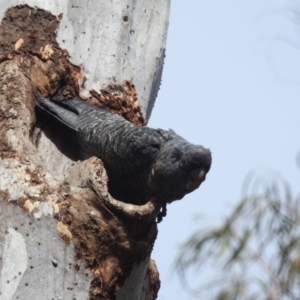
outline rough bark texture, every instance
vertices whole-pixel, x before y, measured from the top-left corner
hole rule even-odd
[[[94,158],[76,162],[72,154],[63,152],[60,146],[62,132],[46,119],[36,119],[35,106],[35,99],[42,96],[60,100],[81,95],[82,73],[81,68],[73,64],[67,51],[59,47],[56,36],[62,15],[54,16],[51,12],[23,5],[9,8],[4,14],[0,27],[0,222],[1,226],[0,237],[0,299],[146,299],[155,299],[159,288],[159,279],[155,263],[149,258],[157,233],[155,219],[161,207],[154,199],[143,206],[127,205],[111,197],[107,189],[107,176],[100,159]],[[121,84],[110,84],[98,90],[91,90],[86,101],[122,115],[129,120],[142,126],[146,121],[145,110],[139,104],[139,98],[135,86],[129,79]],[[75,143],[67,145],[76,156],[79,151]],[[67,143],[72,142],[71,135]],[[153,86],[146,89],[151,90]]]
[[[81,75],[78,79],[80,86],[80,95],[85,98],[94,97],[97,101],[108,99],[101,91],[114,91],[115,98],[120,94],[127,93],[128,82],[132,88],[134,84],[134,93],[130,96],[137,95],[139,112],[138,118],[142,116],[144,123],[148,120],[159,88],[163,66],[170,0],[156,0],[144,1],[126,0],[122,1],[90,0],[86,2],[75,0],[53,0],[49,1],[41,0],[0,0],[0,18],[1,20],[10,8],[25,3],[29,6],[35,8],[29,16],[25,10],[20,19],[20,26],[17,35],[7,34],[6,39],[11,35],[12,42],[11,46],[25,47],[29,39],[34,45],[40,37],[39,27],[45,28],[46,36],[51,35],[50,31],[57,28],[55,41],[60,48],[68,51],[70,61],[81,69]],[[39,17],[43,12],[37,8],[43,9],[53,16],[43,22]],[[41,41],[46,56],[52,50]],[[34,22],[34,26],[27,27],[25,23],[29,19]],[[21,39],[17,45],[18,35],[24,33],[26,34]]]

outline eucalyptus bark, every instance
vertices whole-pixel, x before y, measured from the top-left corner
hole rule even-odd
[[[28,0],[26,5],[20,5],[21,1],[0,1],[0,227],[0,300],[17,299],[155,299],[160,285],[158,271],[150,256],[157,233],[156,217],[162,207],[153,199],[141,207],[123,203],[111,197],[107,188],[107,176],[101,160],[94,157],[78,161],[79,150],[69,134],[42,116],[37,116],[34,103],[38,97],[52,98],[59,101],[77,96],[93,104],[119,114],[139,125],[146,124],[152,109],[161,79],[168,21],[169,1],[105,1],[93,0],[85,3],[74,1],[56,1]]]

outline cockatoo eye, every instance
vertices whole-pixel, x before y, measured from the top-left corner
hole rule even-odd
[[[171,154],[171,158],[173,162],[174,163],[180,161],[182,156],[182,152],[178,149],[177,148],[173,149],[173,150]]]
[[[186,161],[184,158],[181,162],[181,166],[185,166],[187,162]]]
[[[199,187],[201,183],[205,180],[206,174],[206,173],[203,169],[199,168],[201,169],[195,169],[190,172],[190,176],[189,180],[186,185],[186,188],[191,191],[192,191]]]

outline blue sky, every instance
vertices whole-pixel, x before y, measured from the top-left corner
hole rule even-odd
[[[249,171],[269,168],[277,172],[290,183],[295,194],[299,192],[300,173],[296,161],[300,146],[299,136],[300,117],[300,0],[294,0],[202,0],[192,1],[172,0],[165,64],[161,87],[149,123],[150,127],[167,129],[171,128],[191,142],[202,145],[211,149],[213,157],[212,167],[207,179],[199,189],[183,199],[168,206],[168,215],[159,226],[159,232],[152,256],[157,263],[162,284],[158,300],[176,299],[181,300],[194,299],[183,290],[173,269],[173,265],[180,245],[199,227],[216,225],[226,217],[232,207],[241,197],[242,184]],[[197,214],[202,216],[201,222],[194,219]],[[199,278],[205,278],[205,274],[199,274]]]

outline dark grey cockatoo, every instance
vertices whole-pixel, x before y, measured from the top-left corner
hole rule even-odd
[[[67,100],[66,105],[63,107],[47,99],[43,98],[38,101],[37,106],[53,116],[76,132],[79,143],[88,154],[99,157],[103,161],[108,174],[109,183],[112,187],[112,195],[116,198],[134,204],[145,204],[153,195],[165,204],[182,198],[187,194],[197,189],[204,180],[211,165],[211,152],[202,146],[191,144],[171,130],[167,131],[138,126],[126,120],[122,117],[91,105],[81,100]]]

